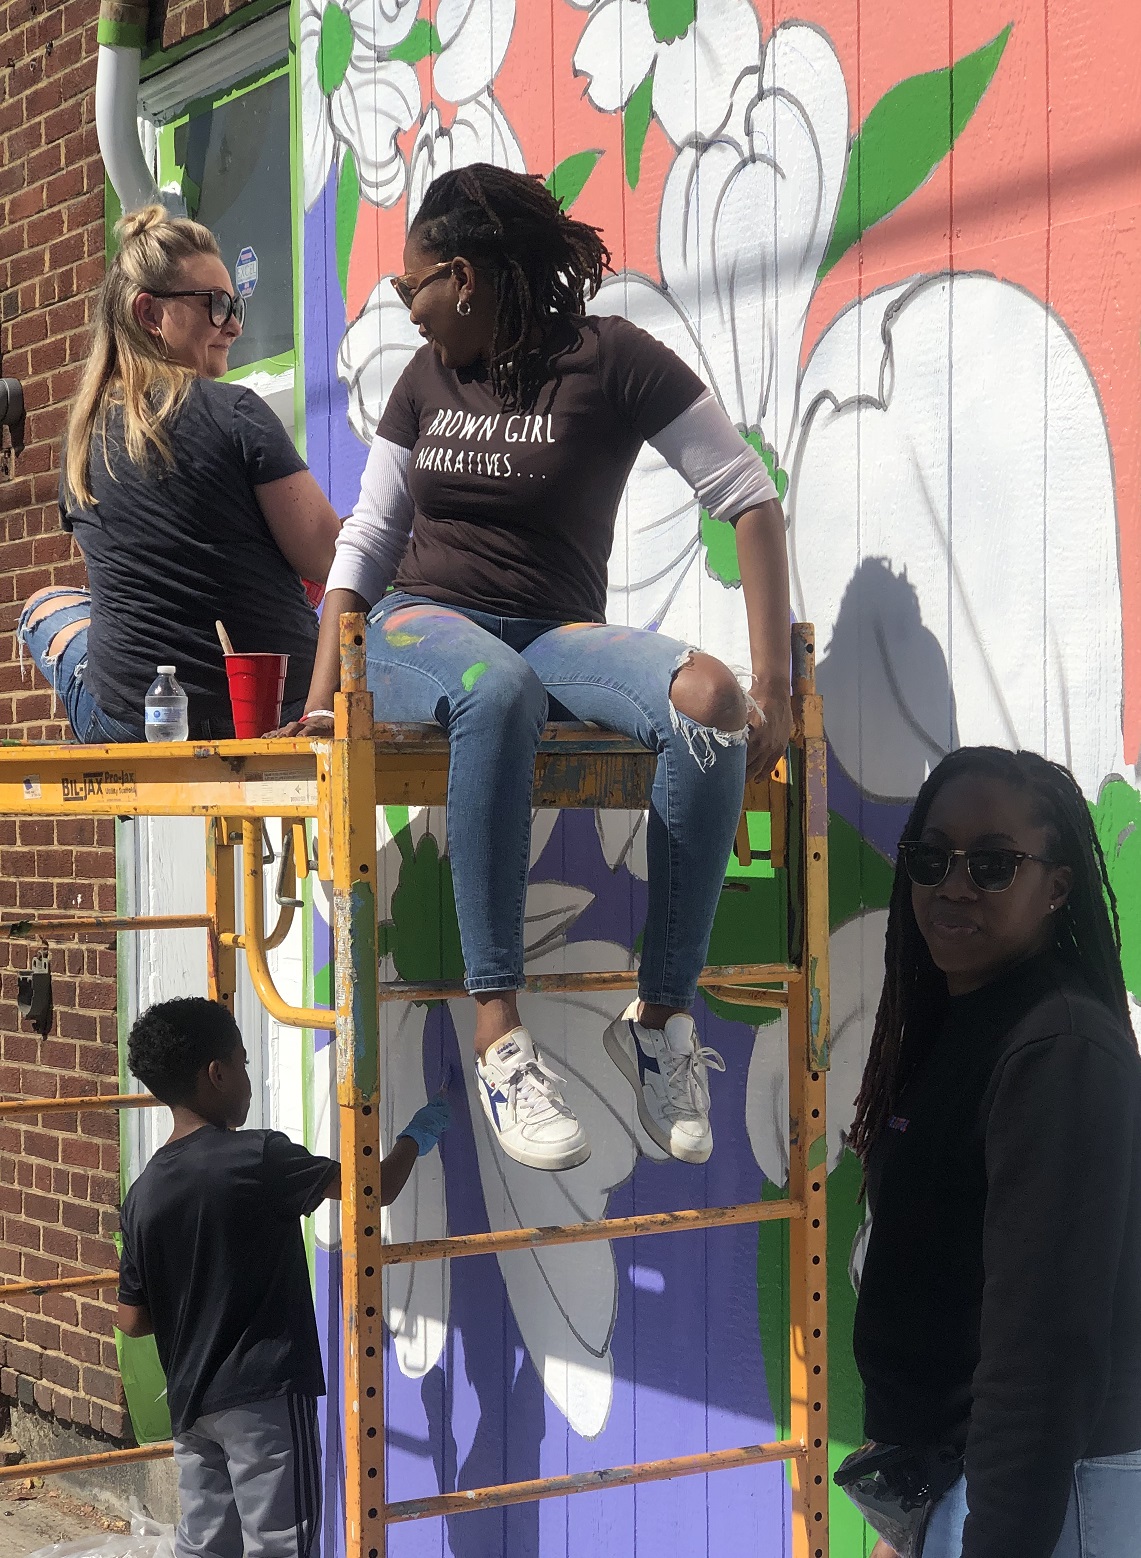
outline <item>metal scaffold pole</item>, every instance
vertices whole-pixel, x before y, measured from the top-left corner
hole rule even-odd
[[[793,693],[801,724],[802,743],[794,747],[801,815],[799,859],[790,863],[798,878],[801,979],[789,988],[788,1063],[790,1142],[789,1198],[805,1206],[805,1215],[790,1220],[790,1332],[789,1336],[790,1436],[806,1448],[793,1462],[793,1558],[828,1558],[828,1507],[826,1213],[827,1144],[826,1127],[826,1075],[829,1040],[829,937],[826,760],[821,699],[815,691],[815,638],[808,625],[797,625],[793,638]]]
[[[8,935],[37,938],[165,930],[206,922],[209,994],[233,1009],[239,952],[244,954],[254,989],[275,1021],[301,1028],[335,1028],[342,1203],[341,1230],[346,1558],[385,1558],[388,1525],[784,1460],[792,1462],[792,1558],[828,1558],[826,1095],[829,1043],[828,814],[822,704],[815,688],[813,630],[803,623],[793,630],[793,704],[797,727],[786,762],[746,789],[746,807],[771,817],[770,866],[787,876],[788,962],[712,965],[701,975],[704,990],[738,1004],[787,1008],[790,1170],[787,1196],[728,1206],[700,1206],[537,1228],[511,1228],[385,1245],[381,1243],[379,1003],[461,998],[462,982],[379,981],[376,806],[443,805],[450,754],[438,727],[376,725],[366,679],[364,618],[345,615],[340,622],[341,673],[332,740],[289,739],[107,747],[33,746],[0,750],[0,812],[21,815],[203,816],[206,824],[206,915],[118,916],[13,921]],[[789,1434],[782,1440],[390,1502],[386,1489],[382,1290],[384,1266],[779,1220],[789,1222]],[[309,870],[304,820],[316,821],[317,872],[332,883],[333,1011],[293,1006],[277,990],[268,954],[287,934],[292,907],[288,902],[269,933],[264,925],[264,827],[276,817]],[[655,756],[624,737],[587,726],[548,727],[534,774],[536,806],[646,808]],[[148,1095],[0,1100],[1,1117],[147,1107]],[[50,1292],[97,1289],[114,1283],[112,1271],[76,1271],[45,1280],[15,1274],[0,1296],[19,1301]],[[527,988],[551,992],[632,988],[637,974],[624,968],[536,975]],[[90,1466],[168,1455],[165,1444],[85,1458]],[[238,931],[234,846],[243,849],[242,930]],[[747,865],[751,848],[747,815],[738,831],[738,858]],[[41,1470],[73,1469],[72,1457]]]
[[[380,1260],[380,1234],[376,776],[372,699],[365,682],[365,622],[358,614],[341,618],[341,688],[334,701],[335,719],[328,784],[333,865],[333,941],[342,1200],[341,1218],[344,1360],[346,1558],[384,1558],[385,1458]]]

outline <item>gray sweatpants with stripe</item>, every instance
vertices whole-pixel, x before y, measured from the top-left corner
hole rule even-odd
[[[177,1464],[181,1518],[174,1543],[177,1558],[267,1558],[308,1558],[316,1551],[321,1507],[321,1477],[316,1399],[309,1397],[287,1395],[202,1416],[174,1439],[174,1457]]]

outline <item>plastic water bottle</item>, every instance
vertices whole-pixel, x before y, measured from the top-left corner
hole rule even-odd
[[[188,740],[188,698],[175,678],[175,667],[171,665],[159,665],[157,677],[147,693],[145,701],[145,729],[148,742],[168,742]]]

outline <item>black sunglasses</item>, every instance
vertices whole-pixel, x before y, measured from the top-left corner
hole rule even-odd
[[[151,292],[151,296],[162,298],[193,297],[204,297],[209,299],[209,310],[211,322],[216,328],[222,328],[233,316],[240,327],[243,325],[246,311],[245,299],[239,294],[232,295],[220,288]]]
[[[910,880],[916,885],[935,888],[946,879],[956,858],[963,858],[971,881],[982,891],[991,893],[1005,891],[1012,885],[1021,862],[1029,860],[1051,867],[1056,863],[1044,857],[1011,849],[998,848],[965,850],[953,850],[933,844],[918,842],[904,842],[899,845],[899,852]]]

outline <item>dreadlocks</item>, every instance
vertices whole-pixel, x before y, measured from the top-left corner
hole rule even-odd
[[[1130,1028],[1130,1017],[1120,958],[1120,934],[1116,902],[1089,807],[1069,770],[1034,753],[989,747],[962,748],[943,759],[922,786],[903,832],[901,843],[920,839],[934,798],[946,782],[966,774],[995,777],[1032,796],[1035,823],[1052,830],[1051,857],[1073,871],[1073,888],[1053,923],[1057,955],[1081,972],[1095,996]],[[911,885],[901,857],[897,862],[889,909],[885,953],[885,978],[848,1144],[864,1161],[940,1026],[948,1001],[945,978],[934,964],[912,910]]]
[[[595,294],[610,263],[610,254],[596,228],[569,218],[540,179],[480,162],[440,175],[429,187],[409,233],[426,252],[445,260],[461,255],[494,276],[496,313],[489,369],[492,391],[514,410],[531,411],[547,374],[544,349],[559,317],[582,315],[587,299]]]

